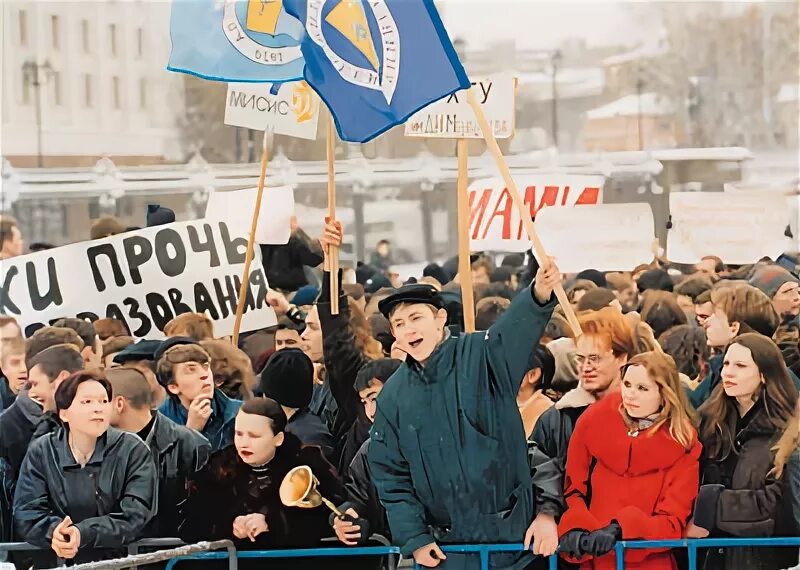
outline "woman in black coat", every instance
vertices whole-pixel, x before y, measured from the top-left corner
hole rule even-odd
[[[107,549],[117,549],[138,539],[154,511],[156,474],[147,446],[136,436],[109,427],[112,389],[105,376],[81,370],[64,380],[55,394],[57,411],[64,426],[34,441],[29,448],[16,485],[13,514],[18,536],[37,547],[52,550],[51,560],[41,560],[42,567],[53,567],[55,557],[82,562],[108,557],[112,553],[100,551]]]
[[[321,495],[336,504],[341,504],[345,497],[344,489],[334,469],[324,458],[319,448],[312,446],[303,447],[296,437],[285,432],[286,417],[279,403],[267,398],[255,398],[244,403],[236,418],[234,446],[221,451],[212,457],[207,467],[190,482],[180,535],[187,543],[202,540],[233,539],[239,550],[293,549],[319,546],[322,539],[333,535],[329,522],[330,512],[323,506],[312,508],[286,507],[280,502],[279,489],[287,473],[297,466],[308,465],[319,483],[317,488]],[[291,561],[291,568],[296,569],[301,561]],[[278,568],[271,560],[268,564],[271,569]],[[316,559],[310,567],[318,567],[320,563]]]
[[[747,333],[734,339],[725,354],[722,371],[722,381],[711,397],[700,409],[700,436],[703,446],[701,465],[701,487],[696,503],[694,520],[686,531],[689,538],[719,537],[767,537],[792,535],[794,530],[788,490],[783,477],[777,477],[774,469],[774,447],[793,415],[798,399],[798,393],[788,374],[780,352],[772,340],[757,333]],[[768,570],[793,566],[797,560],[796,548],[733,548],[700,550],[705,557],[704,569],[728,569]]]

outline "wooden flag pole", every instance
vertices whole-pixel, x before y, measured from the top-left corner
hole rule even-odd
[[[482,110],[471,89],[467,89],[467,100],[474,112],[489,150],[493,156],[503,179],[517,209],[531,241],[535,253],[540,263],[547,258],[547,254],[537,234],[529,211],[526,207],[503,156],[493,132]],[[581,329],[577,317],[568,300],[562,284],[560,284],[553,290],[575,335],[581,335]]]
[[[458,174],[457,185],[458,229],[458,263],[462,296],[463,313],[465,332],[470,333],[475,331],[475,310],[472,271],[470,260],[470,241],[469,236],[470,216],[468,196],[468,140],[460,137],[457,141]]]
[[[234,347],[238,347],[238,338],[248,290],[250,269],[254,251],[256,233],[265,182],[266,172],[268,161],[268,149],[269,131],[265,130],[263,136],[260,169],[256,200],[254,207],[250,231],[245,259],[245,264],[238,299],[232,341]]]
[[[326,149],[327,169],[328,216],[331,222],[336,221],[336,197],[335,174],[335,145],[336,135],[332,118],[329,113],[327,123]],[[331,315],[339,315],[339,285],[338,281],[339,261],[339,248],[331,248],[327,253],[329,260],[330,284]]]

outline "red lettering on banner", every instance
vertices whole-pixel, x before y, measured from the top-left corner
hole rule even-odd
[[[513,209],[513,201],[507,188],[504,188],[496,204],[494,211],[486,223],[481,239],[485,239],[495,217],[501,217],[503,222],[501,234],[502,239],[510,239],[510,228],[511,216]]]
[[[473,228],[471,239],[477,239],[479,229],[481,224],[490,199],[493,192],[493,188],[483,189],[483,192],[476,206],[474,203],[477,191],[471,191],[469,195],[470,221],[470,227]]]
[[[564,190],[563,195],[561,202],[561,206],[566,206],[567,204],[568,199],[570,190],[570,186],[566,186]]]
[[[596,187],[586,187],[576,201],[575,205],[590,204],[599,204],[599,199],[600,189]]]

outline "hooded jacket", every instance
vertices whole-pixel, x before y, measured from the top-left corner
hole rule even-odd
[[[695,435],[689,450],[670,436],[668,425],[663,425],[654,433],[648,430],[632,432],[621,414],[622,394],[614,393],[591,405],[577,422],[569,444],[564,493],[567,506],[559,525],[560,537],[573,530],[596,531],[616,520],[621,527],[623,540],[665,540],[682,538],[698,490],[701,447]],[[670,570],[676,567],[673,555],[667,550],[627,550],[625,556],[625,569]],[[612,552],[594,559],[586,556],[580,560],[582,570],[615,570],[616,555]]]
[[[524,430],[515,399],[527,369],[529,353],[539,339],[555,305],[554,299],[542,306],[535,301],[530,288],[519,294],[499,320],[486,332],[449,336],[438,345],[424,367],[409,357],[383,389],[378,399],[368,454],[369,467],[382,504],[386,509],[393,539],[406,556],[429,543],[519,542],[534,517],[533,491]],[[533,560],[529,553],[501,553],[490,557],[495,568],[523,568]],[[480,568],[478,556],[450,554],[446,568]]]
[[[243,402],[229,398],[219,389],[215,387],[213,398],[211,402],[212,413],[201,433],[209,442],[215,452],[233,444],[235,418]],[[185,426],[188,420],[188,411],[177,397],[170,395],[162,404],[159,410],[166,417],[181,426]]]
[[[776,432],[767,413],[764,398],[760,398],[741,420],[736,413],[725,419],[734,435],[733,450],[722,458],[711,457],[711,445],[714,440],[704,435],[704,428],[710,420],[707,408],[701,409],[701,425],[700,432],[704,447],[701,475],[701,485],[720,484],[724,486],[717,502],[714,526],[711,530],[711,537],[764,537],[793,535],[795,527],[788,487],[783,479],[777,479],[772,471],[774,464],[774,453],[772,449],[781,435],[780,431]],[[764,570],[789,567],[797,563],[797,548],[749,548],[720,549],[706,551],[705,569],[733,569]]]
[[[76,562],[81,562],[97,558],[95,550],[119,548],[140,538],[146,525],[152,517],[155,503],[156,475],[147,446],[135,435],[110,428],[98,439],[93,455],[83,469],[74,459],[68,443],[68,429],[61,428],[55,432],[39,438],[31,444],[18,479],[14,499],[14,518],[18,535],[35,546],[50,551],[53,530],[68,514],[81,534],[81,542]]]

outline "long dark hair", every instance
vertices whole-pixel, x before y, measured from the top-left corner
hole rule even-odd
[[[788,421],[794,414],[798,399],[798,392],[791,379],[780,352],[772,340],[758,333],[747,333],[734,338],[730,345],[738,344],[750,350],[753,359],[765,381],[756,399],[763,400],[765,418],[776,434],[782,433]],[[721,382],[716,388],[711,397],[701,408],[703,441],[708,448],[709,456],[717,459],[726,457],[732,450],[735,437],[734,433],[738,412],[735,399],[727,396]]]

